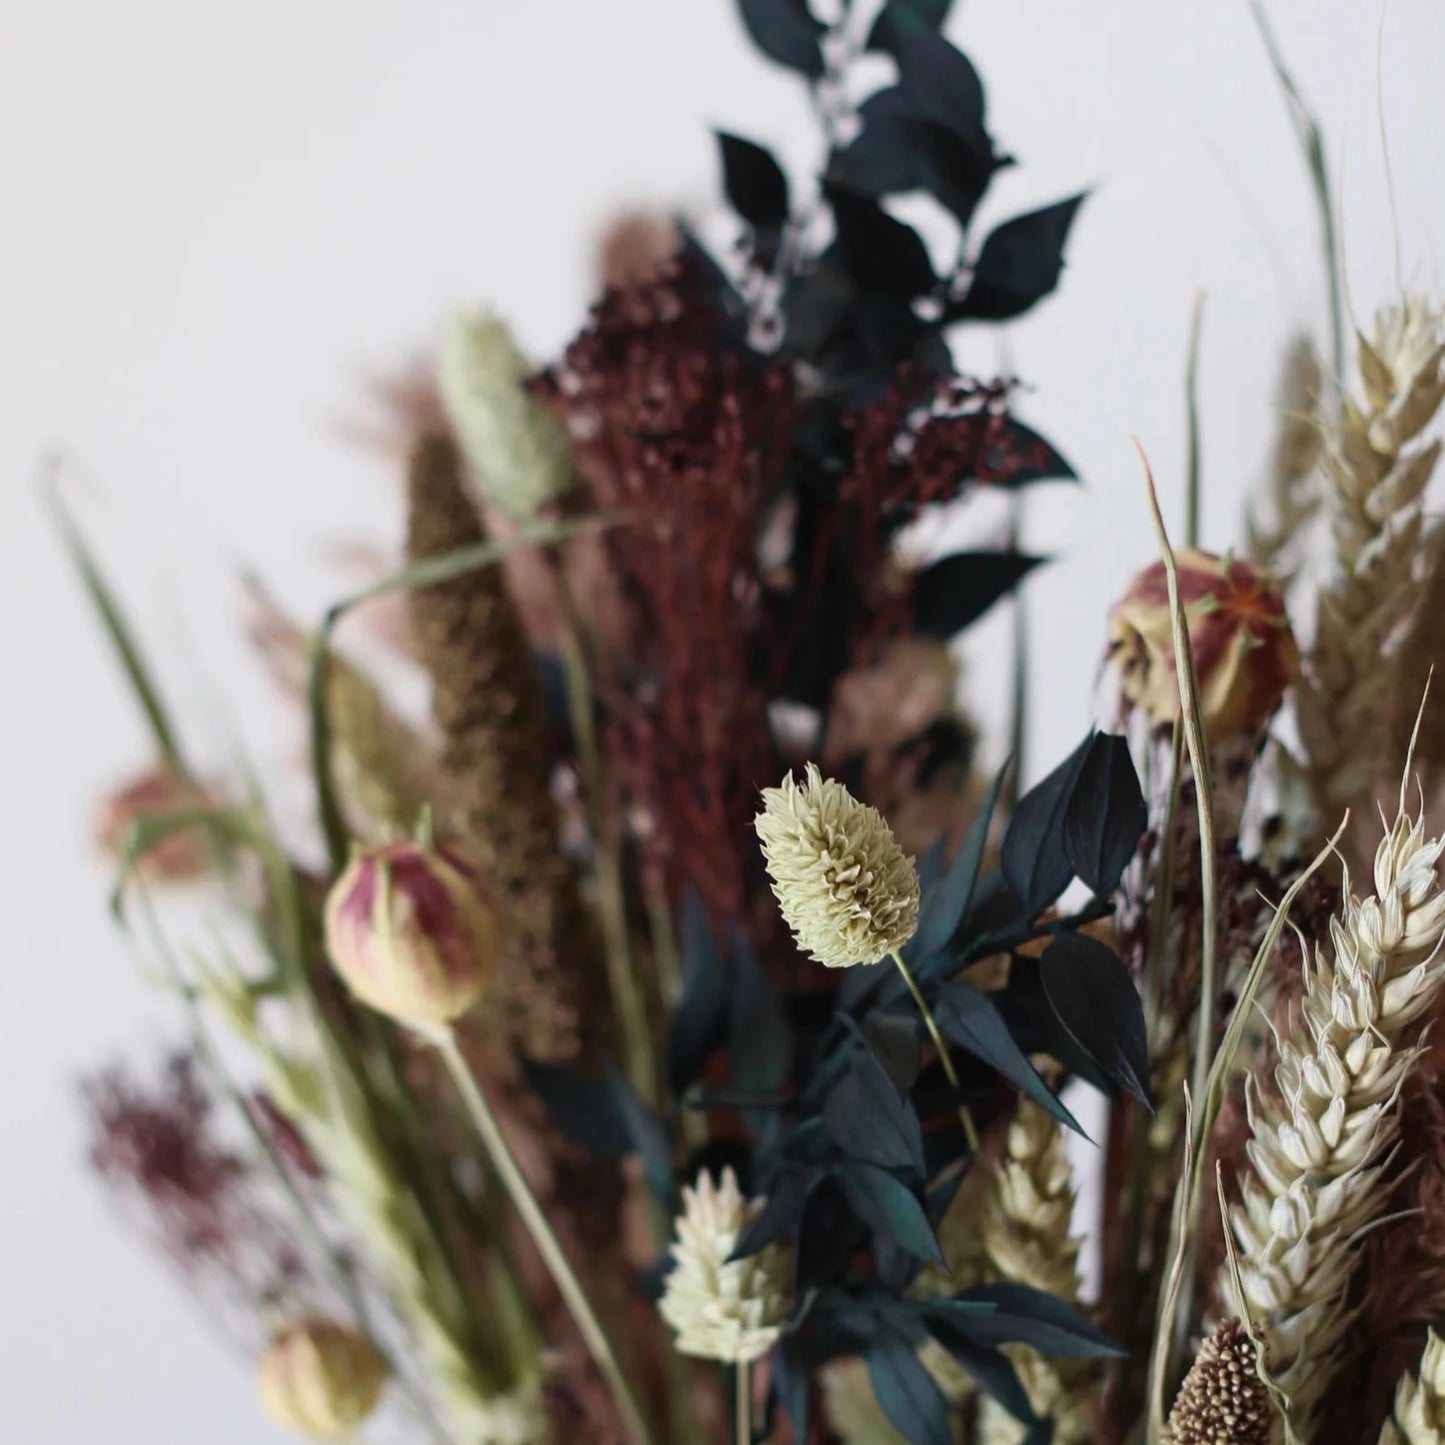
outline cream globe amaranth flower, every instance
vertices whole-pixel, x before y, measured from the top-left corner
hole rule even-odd
[[[726,1168],[719,1184],[708,1171],[702,1173],[694,1187],[682,1189],[683,1209],[677,1221],[672,1265],[659,1306],[662,1317],[676,1334],[676,1347],[681,1354],[733,1364],[750,1363],[766,1354],[778,1338],[789,1309],[789,1255],[784,1247],[775,1243],[744,1259],[729,1259],[743,1228],[762,1210],[765,1200],[745,1200],[732,1169]]]
[[[563,423],[525,390],[525,381],[534,371],[503,320],[489,311],[453,312],[443,327],[438,362],[438,383],[447,417],[484,498],[515,522],[525,521],[571,487],[573,474],[570,448]]]
[[[790,773],[780,787],[763,790],[763,809],[755,824],[780,909],[802,950],[829,968],[873,962],[902,947],[917,929],[921,887],[914,863],[903,852],[879,811],[856,800],[841,783],[823,778],[816,765],[808,763],[801,785]]]

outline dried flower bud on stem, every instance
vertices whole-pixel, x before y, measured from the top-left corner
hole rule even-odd
[[[312,1440],[347,1439],[372,1413],[389,1376],[389,1368],[371,1340],[360,1331],[323,1318],[305,1318],[276,1332],[261,1359],[258,1371],[258,1387],[265,1412],[281,1426]]]

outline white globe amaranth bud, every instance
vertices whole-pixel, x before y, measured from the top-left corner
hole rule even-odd
[[[917,927],[921,886],[912,860],[905,855],[879,811],[855,799],[841,783],[823,778],[817,766],[809,762],[801,785],[789,774],[780,787],[763,790],[763,808],[755,823],[778,904],[801,949],[829,968],[875,962],[909,941]]]
[[[326,946],[332,964],[357,999],[382,1013],[405,1022],[434,1025],[450,1023],[474,1006],[494,972],[498,946],[496,917],[477,874],[468,862],[444,847],[404,841],[385,844],[359,852],[329,890],[324,915]]]
[[[275,1332],[258,1366],[257,1385],[264,1410],[277,1424],[311,1440],[347,1439],[372,1413],[391,1373],[386,1362],[367,1335],[351,1327],[319,1317],[305,1317]]]
[[[534,369],[517,345],[507,324],[492,312],[482,310],[453,312],[443,327],[438,364],[438,382],[447,417],[484,498],[514,521],[524,521],[570,488],[574,474],[570,446],[562,421],[526,391],[525,384]]]
[[[672,1265],[658,1309],[675,1334],[679,1353],[734,1364],[747,1363],[766,1355],[778,1338],[789,1310],[790,1259],[784,1246],[774,1243],[743,1259],[729,1260],[743,1228],[763,1209],[764,1199],[746,1200],[730,1167],[716,1183],[710,1172],[702,1172],[695,1186],[682,1190],[683,1210],[677,1221]]]

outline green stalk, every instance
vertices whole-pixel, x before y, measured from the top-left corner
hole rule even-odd
[[[923,996],[911,971],[896,948],[888,953],[900,973],[922,1017],[926,1029],[939,1055],[946,1077],[955,1090],[959,1090],[961,1085],[947,1045],[942,1036],[932,1012]],[[979,1149],[979,1138],[971,1113],[966,1106],[959,1104],[959,1116],[969,1148],[976,1155]]]

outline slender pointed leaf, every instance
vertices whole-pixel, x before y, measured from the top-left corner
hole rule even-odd
[[[924,1209],[914,1192],[888,1171],[870,1164],[852,1162],[836,1166],[831,1172],[842,1186],[850,1206],[861,1221],[876,1233],[887,1235],[924,1262],[943,1265],[945,1260],[932,1226]]]

